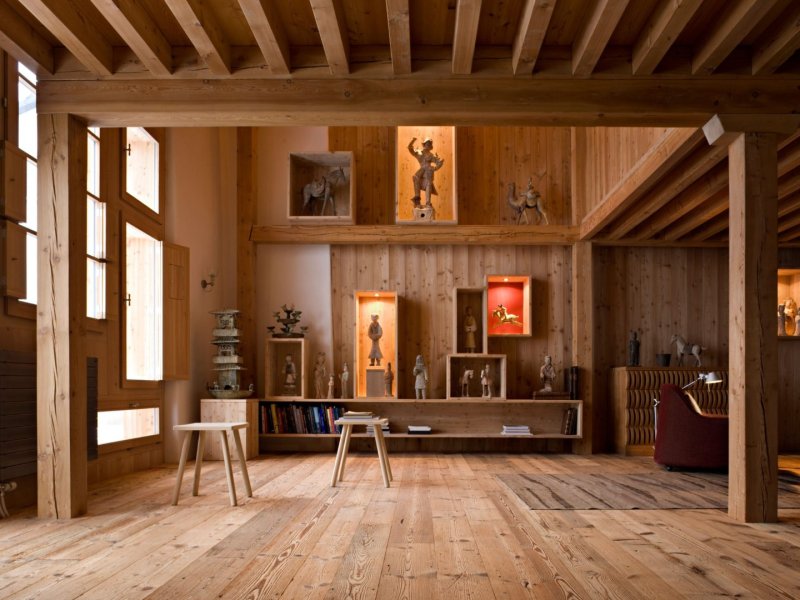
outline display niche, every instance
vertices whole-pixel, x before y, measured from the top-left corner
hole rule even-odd
[[[484,309],[486,288],[462,288],[456,287],[453,293],[454,302],[453,327],[453,346],[458,354],[469,353],[485,353],[488,349],[486,345],[487,316]]]
[[[355,291],[354,296],[356,316],[355,323],[356,356],[355,365],[355,398],[397,398],[397,367],[398,345],[397,333],[398,323],[398,297],[395,291],[376,291]],[[391,374],[387,373],[390,367]]]
[[[489,275],[486,279],[486,298],[485,317],[487,321],[487,337],[531,337],[531,280],[529,276],[509,275]]]
[[[265,359],[265,380],[266,394],[268,398],[288,400],[298,400],[306,397],[306,347],[304,338],[273,338],[266,338]]]
[[[352,152],[340,151],[323,153],[293,153],[289,155],[288,221],[299,223],[353,224],[353,205],[355,194],[355,176]]]

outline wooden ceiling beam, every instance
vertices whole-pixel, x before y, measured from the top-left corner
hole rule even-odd
[[[734,0],[729,8],[727,5],[725,11],[707,37],[695,50],[691,69],[693,74],[708,74],[714,71],[746,36],[758,22],[761,17],[774,6],[777,0]]]
[[[707,208],[709,213],[713,209],[720,210],[717,215],[700,223],[690,235],[686,238],[694,241],[701,242],[708,241],[727,231],[729,227],[729,217],[728,213],[729,203],[729,196],[726,189],[723,200],[718,200],[712,205],[710,204]]]
[[[750,113],[757,112],[800,113],[800,98],[795,80],[779,78],[755,82],[730,80],[722,87],[715,81],[659,80],[655,82],[640,78],[617,80],[541,80],[534,78],[516,78],[509,75],[506,79],[473,77],[430,80],[413,78],[377,79],[341,78],[311,79],[293,78],[290,82],[274,79],[128,80],[40,80],[37,111],[44,113],[69,113],[85,117],[94,126],[253,126],[282,125],[418,125],[422,114],[427,123],[444,125],[645,126],[697,126],[707,122],[712,112]]]
[[[256,41],[267,65],[274,74],[288,75],[291,71],[290,52],[288,38],[272,0],[238,0],[240,8],[252,31]]]
[[[556,4],[556,0],[526,0],[512,49],[512,70],[515,75],[530,74],[534,68],[543,44],[548,27]]]
[[[113,50],[111,44],[75,10],[72,3],[61,0],[26,0],[25,7],[87,68],[94,74],[106,77],[113,74]]]
[[[796,170],[786,174],[778,179],[778,198],[781,199],[786,197],[800,190],[800,170]]]
[[[452,70],[454,74],[471,74],[477,36],[482,0],[458,0],[456,11],[453,45],[452,64]]]
[[[164,0],[174,15],[198,53],[201,59],[213,74],[226,76],[231,74],[231,50],[229,45],[225,40],[221,29],[214,16],[203,3],[202,0]]]
[[[648,151],[605,197],[583,220],[581,226],[581,239],[588,239],[596,235],[624,213],[640,198],[663,176],[698,146],[703,140],[702,130],[694,129],[673,129],[652,146]]]
[[[773,73],[785,62],[789,59],[800,46],[800,4],[796,3],[789,14],[781,17],[776,31],[772,31],[765,35],[766,41],[754,48],[752,59],[752,74],[757,75],[764,75]]]
[[[684,28],[702,4],[702,0],[662,0],[648,21],[639,37],[635,43],[632,52],[632,71],[634,75],[649,75],[653,73],[658,65]]]
[[[53,49],[45,39],[24,19],[3,1],[0,5],[0,48],[4,48],[16,59],[34,72],[44,71],[50,74],[54,74],[54,62]]]
[[[723,160],[708,172],[699,178],[671,200],[669,206],[652,215],[653,216],[635,228],[632,238],[641,240],[653,238],[678,221],[721,192],[727,190],[728,180],[728,172],[727,163]]]
[[[700,227],[716,218],[728,209],[728,195],[727,184],[724,188],[718,191],[696,208],[682,218],[670,225],[661,232],[660,237],[667,241],[675,241],[682,240],[687,236]]]
[[[579,77],[588,77],[594,69],[630,1],[631,0],[599,0],[593,12],[581,31],[576,37],[572,47],[572,75]]]
[[[779,233],[778,240],[779,244],[795,242],[800,238],[800,227],[796,227],[789,230]]]
[[[158,76],[169,76],[172,71],[172,59],[171,46],[164,36],[155,22],[144,9],[140,3],[135,0],[91,0],[104,17],[152,74]]]
[[[800,193],[796,193],[779,200],[778,208],[779,226],[783,218],[797,211],[800,211]]]
[[[411,51],[410,28],[409,0],[386,0],[387,15],[393,74],[398,75],[411,74]]]
[[[329,67],[333,75],[348,75],[350,70],[349,61],[350,49],[346,23],[342,6],[340,0],[310,0],[311,6]]]
[[[800,142],[788,146],[778,152],[778,177],[782,176],[795,169],[800,167]]]

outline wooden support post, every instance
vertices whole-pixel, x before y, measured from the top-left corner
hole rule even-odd
[[[595,371],[592,340],[594,332],[593,247],[592,242],[576,242],[572,248],[572,364],[580,367],[580,397],[583,401],[583,438],[572,446],[577,453],[590,454],[598,448],[593,436],[594,410]]]
[[[255,248],[251,236],[252,227],[256,221],[256,131],[251,128],[237,128],[236,168],[237,172],[236,182],[237,216],[237,307],[240,311],[239,318],[239,328],[241,332],[241,348],[240,353],[246,365],[255,373],[257,353],[255,343],[256,292],[255,288],[256,266]],[[257,380],[253,374],[253,383]]]
[[[71,518],[87,512],[86,372],[84,351],[85,275],[86,179],[86,125],[71,115],[39,115],[38,122],[39,145],[38,176],[38,284],[37,327],[37,439],[38,461],[38,515],[47,518]]]

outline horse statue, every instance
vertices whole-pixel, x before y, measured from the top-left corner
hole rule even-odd
[[[474,369],[465,369],[465,370],[461,378],[461,397],[469,397],[469,382],[473,379],[474,375]]]
[[[322,206],[320,212],[320,216],[324,215],[327,204],[330,202],[333,216],[336,216],[336,210],[334,189],[346,182],[347,179],[342,167],[339,167],[305,185],[302,190],[303,204],[303,213],[310,212],[313,216],[314,212],[313,201],[318,199],[322,199]]]
[[[499,305],[493,310],[492,315],[494,318],[498,319],[500,325],[509,324],[522,327],[522,324],[519,320],[519,316],[513,313],[509,313],[507,308],[501,304],[497,304]]]
[[[697,367],[702,366],[700,355],[705,348],[697,344],[688,344],[683,337],[677,334],[672,335],[670,344],[676,344],[677,357],[677,365],[682,367],[683,361],[683,356],[690,355],[695,358]]]

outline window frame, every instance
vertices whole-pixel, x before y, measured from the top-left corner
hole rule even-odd
[[[128,128],[124,127],[120,131],[120,176],[119,183],[120,187],[119,194],[124,203],[140,212],[147,217],[160,225],[164,225],[165,197],[166,193],[165,178],[166,173],[165,146],[165,130],[161,128],[142,127],[159,145],[158,160],[158,201],[159,211],[155,211],[127,191],[127,132]]]
[[[84,315],[88,322],[90,328],[94,325],[98,326],[107,320],[108,316],[109,288],[108,283],[108,235],[109,231],[108,222],[108,202],[103,199],[102,150],[102,131],[95,133],[91,127],[87,127],[87,188],[86,192],[87,212],[86,243],[85,242],[86,267],[86,310]],[[89,231],[88,206],[90,197],[94,202],[101,204],[103,208],[103,221],[102,225],[103,233],[102,247],[99,255],[90,254],[88,246]],[[89,261],[101,264],[103,273],[102,294],[103,299],[102,316],[88,315],[90,301],[88,292],[89,272]],[[97,173],[97,196],[89,189],[90,185],[88,174],[89,158],[89,145],[88,141],[91,137],[97,142],[97,163],[96,167]]]

